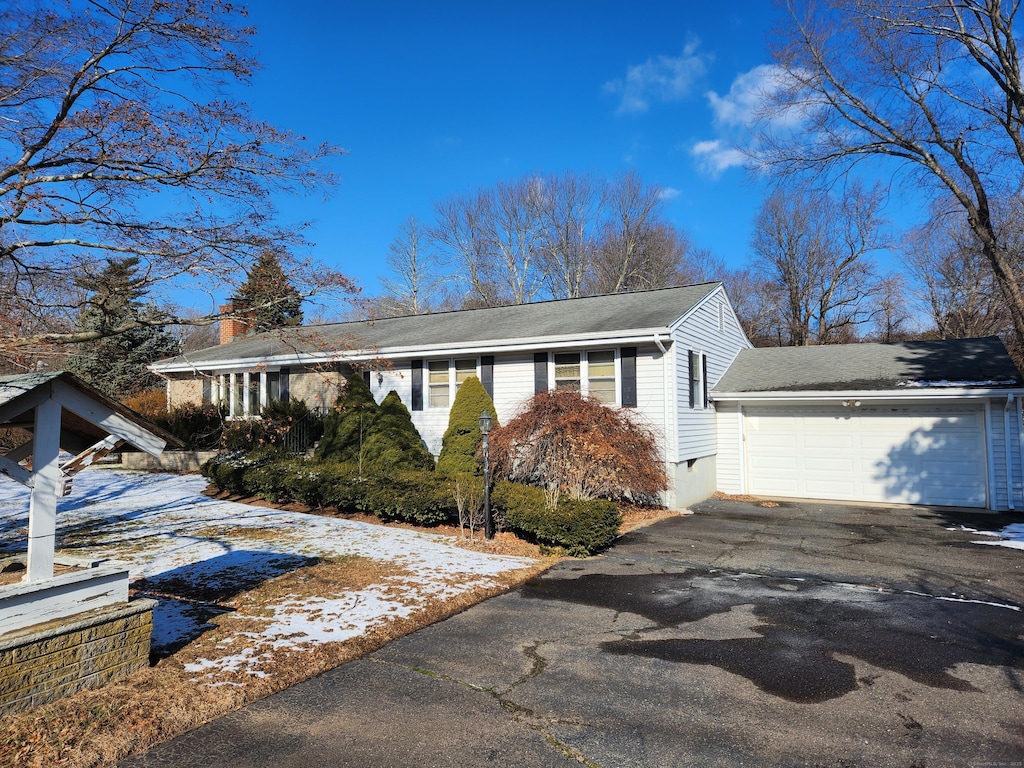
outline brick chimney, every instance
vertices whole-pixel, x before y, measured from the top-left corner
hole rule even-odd
[[[224,344],[228,343],[237,338],[244,335],[248,332],[248,324],[245,318],[224,318],[220,320],[219,329],[219,343]],[[236,307],[237,299],[231,299],[228,304],[223,305],[219,308],[221,313],[230,313],[236,311]]]

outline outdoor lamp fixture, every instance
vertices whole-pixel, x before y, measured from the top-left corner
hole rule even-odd
[[[485,536],[488,540],[494,538],[494,526],[490,503],[490,475],[489,452],[489,436],[492,426],[492,418],[485,409],[479,419],[479,425],[482,436],[482,444],[484,472],[484,514]]]

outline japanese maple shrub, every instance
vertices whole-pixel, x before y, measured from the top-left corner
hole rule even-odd
[[[654,436],[625,409],[613,409],[573,391],[548,391],[534,395],[523,410],[505,426],[492,432],[491,442],[496,474],[512,480],[539,486],[547,491],[549,508],[555,508],[561,495],[577,501],[599,498],[655,504],[659,493],[668,487],[668,478]]]

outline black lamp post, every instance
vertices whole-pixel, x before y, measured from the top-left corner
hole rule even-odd
[[[494,536],[494,525],[490,505],[490,476],[489,453],[489,433],[492,427],[492,418],[485,409],[480,416],[479,423],[482,439],[483,462],[484,468],[484,515],[485,537],[492,540]]]

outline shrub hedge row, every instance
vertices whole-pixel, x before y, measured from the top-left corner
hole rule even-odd
[[[219,489],[237,495],[257,495],[273,503],[298,502],[314,507],[332,507],[369,513],[387,521],[400,521],[429,526],[458,520],[451,477],[428,470],[406,470],[360,475],[356,464],[295,458],[272,448],[264,448],[246,453],[234,452],[220,454],[203,465],[202,474]],[[561,548],[574,556],[587,556],[609,545],[616,537],[621,517],[615,503],[603,500],[578,501],[562,500],[554,511],[546,508],[544,491],[536,487],[499,481],[492,497],[497,516],[510,531],[543,545]]]
[[[539,487],[511,482],[498,482],[493,493],[494,504],[503,511],[506,528],[540,544],[564,548],[570,555],[580,557],[589,555],[610,545],[617,535],[622,518],[619,509],[613,502],[601,499],[578,501],[561,498],[553,511],[546,506],[544,490]]]

